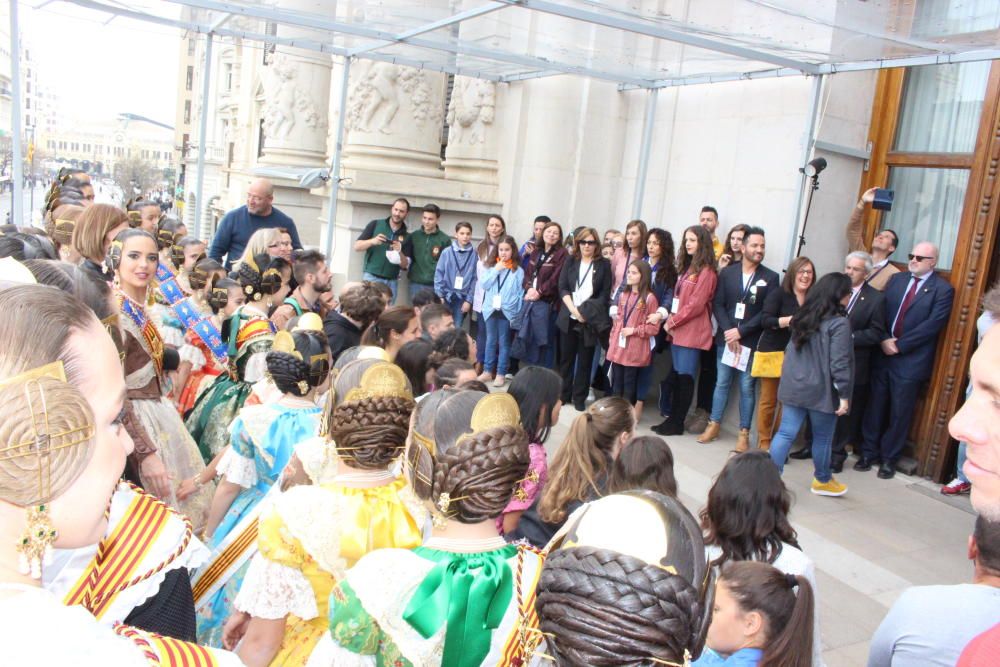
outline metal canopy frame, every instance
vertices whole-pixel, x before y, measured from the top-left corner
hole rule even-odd
[[[344,75],[339,96],[341,109],[330,172],[332,183],[326,247],[330,257],[336,210],[347,81],[351,61],[360,58],[506,83],[571,73],[617,84],[619,91],[648,89],[633,203],[633,216],[640,215],[658,89],[729,81],[792,76],[816,76],[807,124],[803,158],[807,161],[813,147],[817,94],[826,75],[846,72],[1000,59],[995,40],[982,48],[960,44],[952,49],[948,40],[915,40],[896,33],[879,35],[859,21],[853,27],[821,18],[822,6],[812,15],[801,5],[748,1],[754,11],[775,11],[784,16],[846,32],[858,40],[882,40],[899,49],[924,53],[832,62],[810,62],[824,59],[793,44],[770,43],[727,30],[702,29],[659,15],[640,14],[607,0],[482,0],[482,4],[433,21],[395,31],[335,19],[323,14],[292,11],[268,4],[231,0],[165,0],[159,4],[177,5],[215,15],[211,22],[187,21],[158,14],[114,0],[60,0],[79,7],[205,35],[207,39],[196,187],[195,235],[201,234],[206,119],[213,38],[227,38],[299,48],[342,57]],[[584,24],[622,36],[652,38],[654,44],[678,45],[710,53],[721,54],[756,68],[665,77],[627,65],[601,66],[581,47],[578,60],[537,56],[457,38],[441,39],[440,31],[447,28],[455,34],[461,25],[510,8]],[[235,16],[293,28],[304,36],[271,35],[232,26]],[[17,0],[9,0],[11,7],[12,80],[16,110],[19,87]],[[19,212],[21,183],[19,160],[15,160],[14,213]],[[21,155],[20,121],[16,112],[13,136],[14,155]],[[383,50],[404,47],[421,54],[447,54],[440,62],[408,52],[403,54]],[[517,66],[517,71],[499,74],[488,66]],[[356,46],[337,45],[346,38],[365,40]],[[951,36],[976,35],[972,31]]]

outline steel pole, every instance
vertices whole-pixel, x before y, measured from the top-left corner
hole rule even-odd
[[[640,219],[643,199],[651,149],[652,137],[658,94],[658,89],[649,89],[646,103],[641,142],[632,209],[632,219]]]
[[[339,112],[334,138],[335,143],[330,173],[330,194],[328,206],[327,229],[325,252],[328,262],[332,262],[332,255],[334,248],[334,231],[338,206],[338,199],[345,118],[345,113],[349,89],[349,77],[352,58],[344,58],[338,108]]]
[[[813,82],[810,103],[807,115],[806,128],[803,144],[803,149],[799,165],[803,168],[810,159],[814,145],[820,107],[820,103],[825,75],[818,75],[813,78]],[[793,227],[789,236],[787,245],[784,265],[788,266],[795,257],[803,211],[803,203],[807,194],[807,188],[811,187],[808,176],[803,173],[800,180],[800,184],[796,203]]]
[[[203,74],[201,102],[201,115],[199,121],[198,156],[197,160],[196,173],[194,234],[195,238],[202,238],[203,198],[205,159],[207,140],[207,124],[210,87],[213,41],[214,35],[211,31],[207,35]]]
[[[21,121],[22,106],[21,95],[20,50],[18,10],[18,0],[10,0],[10,45],[12,104],[12,156],[11,223],[17,225],[23,225],[23,175]]]

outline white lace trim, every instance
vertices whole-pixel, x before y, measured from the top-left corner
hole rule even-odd
[[[262,619],[279,619],[291,614],[308,621],[318,616],[318,609],[312,588],[301,571],[269,560],[257,552],[251,562],[234,603],[236,609]]]
[[[267,370],[266,357],[268,352],[258,352],[253,354],[247,361],[244,373],[244,380],[249,383],[254,383],[263,378]]]
[[[280,517],[291,535],[298,540],[302,547],[316,562],[322,568],[339,579],[343,576],[347,565],[344,559],[340,557],[340,545],[341,529],[344,521],[341,506],[342,498],[337,494],[317,486],[296,486],[279,495],[274,501],[274,510]]]
[[[333,444],[326,441],[323,437],[318,436],[298,443],[295,447],[295,455],[301,463],[305,471],[314,485],[322,485],[332,482],[338,471],[338,458]]]
[[[190,362],[192,371],[197,371],[203,368],[207,361],[205,355],[197,346],[186,343],[179,348],[178,352],[181,362]]]
[[[217,475],[222,476],[225,480],[246,488],[251,488],[257,483],[258,479],[255,462],[239,454],[231,446],[226,449],[217,467]]]

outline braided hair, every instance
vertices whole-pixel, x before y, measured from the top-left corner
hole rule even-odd
[[[359,386],[364,372],[375,365],[388,363],[380,359],[355,359],[343,367],[337,375],[332,388],[335,398],[335,403],[327,418],[326,432],[333,442],[339,456],[354,468],[383,470],[401,454],[405,446],[411,415],[415,405],[411,398],[404,396],[370,396],[344,401],[349,391]]]
[[[290,334],[294,343],[295,353],[273,350],[267,353],[266,360],[267,368],[277,388],[284,393],[301,397],[307,395],[310,390],[323,384],[328,377],[330,368],[329,357],[329,349],[326,336],[322,332],[309,330],[299,330]]]
[[[472,432],[471,420],[475,407],[486,395],[478,391],[446,389],[434,392],[423,399],[416,409],[413,440],[408,452],[407,468],[411,486],[418,497],[437,503],[444,493],[450,498],[446,515],[461,523],[471,524],[499,517],[509,502],[515,488],[525,476],[530,462],[528,440],[520,424],[499,426]],[[419,441],[423,438],[433,441],[435,454]]]
[[[585,506],[553,540],[553,550],[545,562],[538,585],[536,606],[542,631],[548,638],[548,649],[558,665],[639,666],[653,662],[684,663],[686,653],[696,658],[703,644],[712,600],[704,598],[712,591],[697,523],[677,500],[650,491],[635,491],[604,498]],[[625,525],[620,521],[623,510],[633,519]],[[631,538],[622,536],[623,531],[632,531]]]
[[[271,258],[265,254],[256,257],[253,262],[242,262],[237,271],[236,279],[243,289],[248,301],[252,300],[257,301],[267,295],[272,295],[278,292],[283,284],[283,280],[280,271],[283,265],[288,265],[285,261],[279,258]]]

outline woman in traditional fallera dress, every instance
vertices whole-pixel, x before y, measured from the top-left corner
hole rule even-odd
[[[100,622],[81,606],[64,606],[58,596],[40,587],[51,548],[75,549],[99,542],[107,530],[106,503],[115,488],[133,443],[122,425],[125,389],[117,349],[89,307],[70,295],[47,286],[25,285],[4,290],[0,295],[0,360],[0,495],[0,624],[5,630],[0,663],[12,665],[72,665],[84,667],[166,665],[240,665],[236,656],[149,634],[121,624],[113,629]],[[40,458],[37,445],[44,444],[49,455]]]
[[[333,479],[320,484],[293,487],[278,496],[260,520],[258,549],[234,605],[238,611],[227,621],[223,645],[233,650],[242,636],[237,653],[247,665],[305,665],[314,647],[328,627],[328,601],[332,588],[361,557],[372,550],[387,548],[411,549],[419,545],[430,515],[402,478],[389,470],[404,449],[413,402],[408,379],[396,365],[381,360],[365,359],[346,364],[332,385],[333,404],[327,414],[328,447],[334,450],[338,468]]]
[[[533,596],[543,560],[531,547],[507,544],[497,534],[496,521],[511,498],[512,489],[525,477],[530,461],[528,442],[521,425],[517,402],[507,394],[485,394],[477,391],[445,389],[429,394],[417,407],[406,457],[407,476],[416,494],[427,502],[436,516],[432,537],[415,550],[381,549],[365,555],[333,590],[330,599],[330,632],[315,648],[308,665],[378,665],[467,667],[522,664],[539,644]]]
[[[266,315],[272,301],[279,303],[287,292],[290,267],[285,276],[279,268],[272,267],[273,260],[261,255],[256,261],[250,260],[241,263],[237,279],[247,300],[223,325],[222,333],[228,344],[229,372],[219,375],[215,381],[198,399],[185,421],[187,427],[206,460],[212,460],[229,442],[229,426],[246,401],[254,383],[264,377],[266,369],[265,357],[271,346],[276,331]]]
[[[699,525],[679,501],[653,491],[635,490],[598,499],[578,508],[547,546],[548,553],[538,586],[536,609],[546,641],[548,660],[541,664],[571,667],[585,665],[597,667],[662,665],[684,667],[701,652],[711,615],[713,583],[705,556]]]
[[[214,552],[209,561],[196,575],[193,583],[198,616],[198,635],[201,642],[220,647],[222,627],[232,610],[232,603],[255,551],[260,501],[270,492],[292,455],[296,444],[317,434],[321,410],[316,401],[316,396],[326,391],[330,366],[329,352],[325,335],[321,331],[301,330],[293,332],[280,332],[274,339],[274,346],[266,357],[267,369],[283,396],[274,403],[245,406],[232,425],[231,443],[217,466],[222,477],[213,500],[204,537]]]
[[[144,439],[154,447],[163,470],[147,465],[148,457],[140,463],[139,472],[143,487],[189,517],[196,530],[202,530],[213,491],[213,484],[207,484],[181,499],[176,492],[175,482],[193,477],[203,470],[205,465],[195,444],[184,428],[175,408],[165,397],[161,388],[163,353],[163,341],[145,306],[147,293],[158,262],[155,240],[152,235],[139,229],[130,229],[118,234],[109,253],[116,275],[116,295],[119,307],[124,346],[124,360],[130,417],[126,425],[134,439]]]
[[[227,369],[228,361],[225,349],[214,349],[209,345],[196,327],[189,327],[185,332],[183,345],[178,349],[180,364],[177,373],[177,389],[174,394],[179,414],[184,415],[192,409],[198,397]],[[224,268],[216,260],[202,259],[190,273],[189,280],[193,291],[189,300],[199,317],[211,321],[211,332],[213,336],[217,334],[220,340],[222,322],[230,317],[245,300],[237,283],[226,278]],[[236,298],[229,299],[231,286]]]

